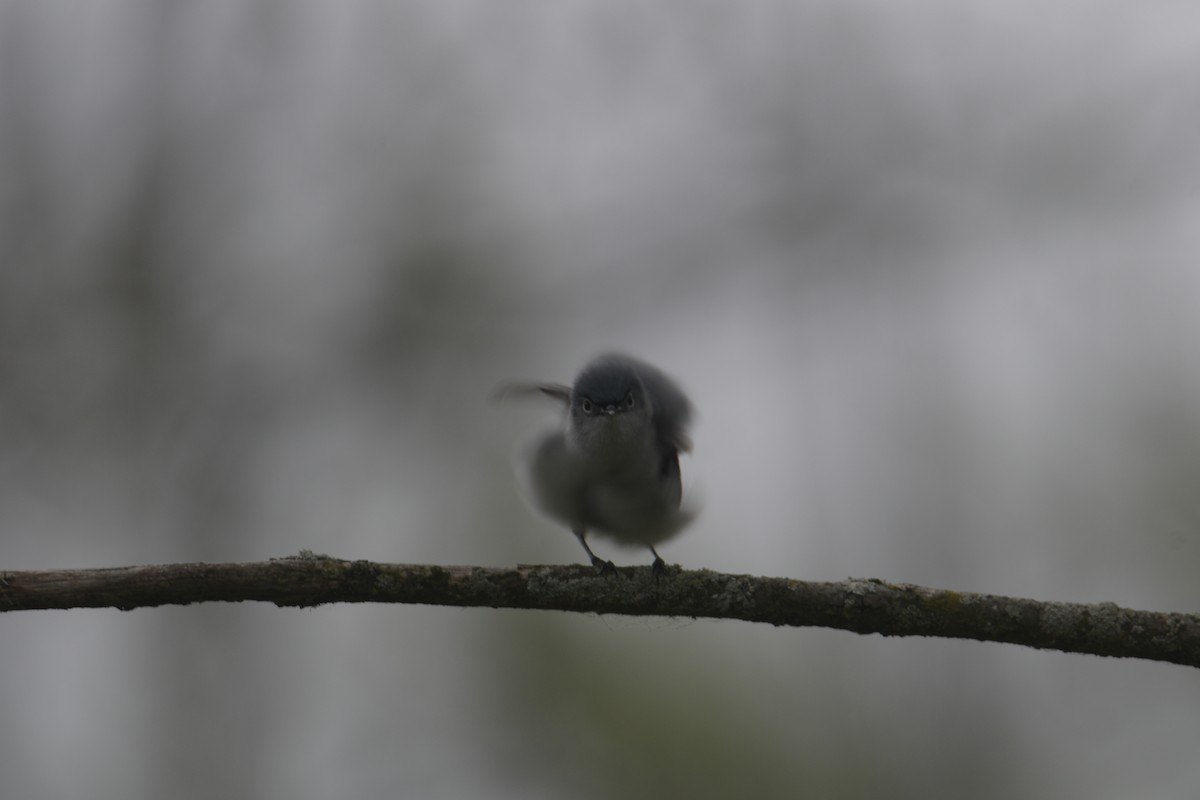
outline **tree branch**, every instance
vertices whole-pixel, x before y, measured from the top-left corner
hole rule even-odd
[[[300,556],[253,563],[191,563],[96,569],[0,572],[0,611],[111,607],[125,610],[171,604],[258,601],[300,607],[347,602],[379,602],[553,610],[608,614],[724,618],[791,626],[821,626],[889,636],[930,636],[1013,643],[1035,648],[1162,661],[1200,667],[1200,615],[1129,610],[1108,602],[1092,605],[1052,602],[942,590],[865,578],[826,583],[683,570],[674,566],[656,580],[648,567],[626,568],[617,576],[599,577],[593,568],[581,566],[525,566],[497,568],[386,564],[343,560],[302,552]]]

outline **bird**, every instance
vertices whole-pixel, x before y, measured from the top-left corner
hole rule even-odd
[[[494,392],[498,399],[542,395],[556,402],[564,411],[561,423],[534,436],[518,466],[527,497],[538,510],[569,527],[600,574],[613,574],[616,570],[612,562],[596,555],[587,542],[590,532],[626,545],[643,545],[653,554],[652,571],[657,577],[665,571],[665,563],[654,547],[681,532],[695,517],[696,511],[683,503],[679,454],[693,449],[688,430],[693,414],[692,405],[677,383],[656,367],[626,354],[608,353],[593,358],[579,372],[572,385],[536,382],[506,382]]]

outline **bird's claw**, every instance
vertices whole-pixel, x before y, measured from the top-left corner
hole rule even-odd
[[[601,576],[609,577],[618,575],[617,569],[611,560],[605,560],[593,555],[591,560],[593,565],[597,570],[597,574]]]

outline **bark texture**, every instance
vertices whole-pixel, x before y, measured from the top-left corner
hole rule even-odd
[[[347,561],[305,552],[296,557],[251,563],[185,563],[114,568],[0,572],[0,611],[110,607],[125,610],[171,604],[259,601],[284,606],[306,607],[332,603],[399,603],[546,610],[608,614],[736,619],[782,626],[820,626],[888,636],[935,636],[1011,643],[1036,648],[1200,666],[1200,615],[1130,610],[1111,603],[1088,604],[1062,603],[928,588],[873,579],[815,582],[670,568],[656,578],[648,567],[623,568],[616,576],[598,576],[591,566],[519,566],[512,568],[386,564],[364,561]]]

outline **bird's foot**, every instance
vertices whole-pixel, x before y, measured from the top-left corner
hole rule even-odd
[[[602,559],[592,554],[591,560],[592,564],[597,570],[597,575],[608,577],[617,576],[618,572],[612,561]]]

